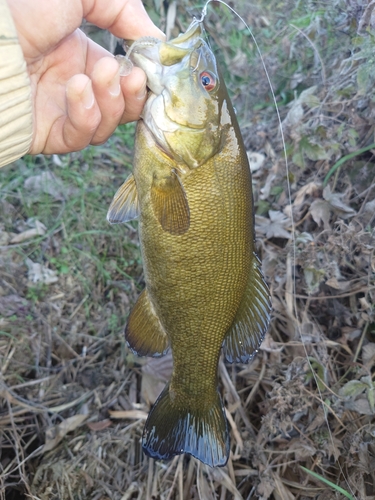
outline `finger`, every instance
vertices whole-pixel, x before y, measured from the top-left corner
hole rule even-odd
[[[99,107],[95,99],[91,81],[86,75],[79,74],[72,77],[67,83],[66,87],[67,115],[62,130],[63,141],[67,151],[73,151],[82,149],[90,143],[101,121],[101,115]]]
[[[144,71],[139,68],[134,67],[129,75],[121,78],[121,86],[125,101],[125,110],[121,119],[120,123],[125,123],[138,120],[139,118],[145,103],[147,95],[147,89],[146,85],[147,81]]]
[[[17,29],[17,34],[23,50],[23,53],[27,63],[33,62],[52,49],[62,40],[82,24],[82,6],[80,0],[66,0],[62,1],[54,0],[47,1],[11,0],[8,4]],[[49,20],[44,22],[41,27],[41,20]]]
[[[92,144],[99,144],[105,141],[113,132],[119,123],[125,108],[125,102],[123,93],[120,85],[119,64],[113,57],[103,57],[95,65],[91,77],[95,99],[99,107],[101,114],[101,121],[91,141]]]
[[[136,39],[145,36],[150,36],[159,38],[164,40],[165,36],[154,24],[149,17],[145,9],[141,0],[112,0],[111,2],[103,1],[96,1],[93,6],[91,0],[83,0],[82,3],[84,11],[83,17],[99,27],[110,30],[116,36],[120,38],[131,39]]]

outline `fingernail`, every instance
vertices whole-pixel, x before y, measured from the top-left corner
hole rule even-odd
[[[147,89],[146,82],[136,94],[136,98],[140,100],[142,100],[146,97],[147,93]]]
[[[86,86],[81,95],[81,101],[86,109],[89,109],[93,107],[95,100],[93,91],[91,81],[89,81]]]
[[[108,89],[109,89],[109,93],[113,96],[116,97],[120,94],[121,90],[120,85],[120,77],[118,71],[115,76],[110,83]]]

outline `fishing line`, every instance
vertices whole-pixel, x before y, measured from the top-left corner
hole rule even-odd
[[[290,214],[292,233],[291,241],[292,245],[292,290],[293,310],[297,323],[297,331],[301,340],[307,361],[311,372],[314,378],[321,401],[323,398],[319,385],[318,380],[312,365],[308,354],[306,345],[303,339],[299,318],[296,300],[296,273],[295,269],[296,257],[296,248],[295,225],[292,207],[291,186],[289,178],[289,165],[287,155],[285,138],[283,130],[281,118],[276,97],[268,71],[264,59],[257,41],[250,28],[242,17],[229,5],[223,0],[208,0],[202,9],[201,18],[196,21],[202,23],[207,14],[207,8],[210,3],[219,3],[228,8],[231,12],[237,16],[247,29],[254,43],[262,65],[271,93],[277,116],[283,148],[284,158],[286,171],[287,189],[288,197],[290,204]],[[335,448],[332,432],[329,425],[328,416],[328,412],[324,404],[323,407],[324,415],[332,446]],[[338,467],[344,479],[346,484],[352,495],[356,498],[339,461],[337,463]],[[286,295],[290,293],[287,289]]]

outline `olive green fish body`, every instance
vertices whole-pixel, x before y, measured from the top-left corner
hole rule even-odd
[[[108,216],[110,222],[121,222],[138,215],[140,237],[146,286],[130,315],[125,333],[128,344],[139,355],[162,356],[170,346],[173,357],[173,375],[152,409],[145,426],[143,441],[144,451],[152,457],[166,459],[181,453],[189,453],[211,466],[224,465],[229,457],[229,436],[224,410],[218,390],[217,371],[222,346],[227,360],[246,362],[254,355],[264,335],[269,321],[270,303],[268,288],[263,279],[259,262],[254,252],[254,236],[250,169],[238,125],[223,82],[219,77],[213,55],[201,37],[201,25],[197,22],[183,35],[167,44],[160,43],[154,52],[140,48],[134,59],[146,72],[152,93],[137,128],[133,175],[125,183],[116,195]],[[158,65],[149,67],[153,59],[158,59]]]
[[[249,278],[253,248],[250,171],[245,161],[241,161],[239,147],[232,138],[228,137],[222,151],[213,157],[208,162],[181,178],[190,210],[190,227],[183,235],[176,235],[166,232],[155,217],[150,199],[151,185],[139,190],[140,196],[140,234],[145,275],[148,293],[168,337],[173,352],[174,372],[170,386],[182,397],[190,398],[194,393],[196,405],[202,404],[210,393],[216,393],[217,364],[222,344],[239,306]],[[141,122],[138,137],[134,173],[136,185],[143,183],[146,176],[143,171],[148,169],[148,164],[157,164],[158,148],[147,148],[147,130]],[[171,161],[170,169],[175,168]]]

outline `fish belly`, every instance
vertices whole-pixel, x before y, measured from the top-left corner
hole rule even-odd
[[[153,213],[151,205],[146,198],[141,205],[140,235],[144,266],[146,285],[151,301],[169,339],[173,354],[174,370],[170,388],[181,399],[199,406],[216,398],[217,365],[224,338],[235,316],[248,282],[253,252],[253,239],[250,172],[238,153],[234,161],[228,161],[231,151],[224,150],[182,179],[190,210],[190,227],[183,235],[175,235],[164,231]]]

